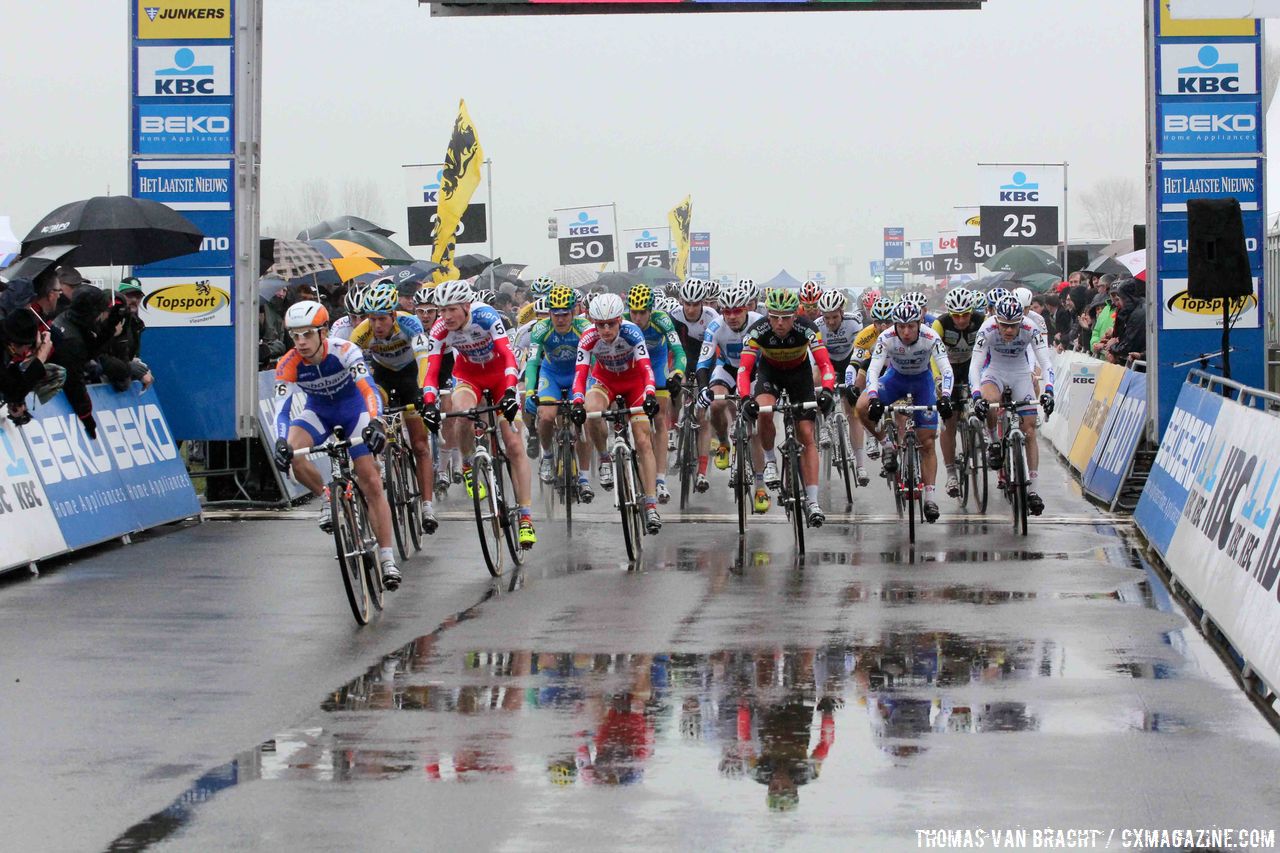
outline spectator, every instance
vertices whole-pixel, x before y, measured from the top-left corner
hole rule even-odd
[[[1142,359],[1145,355],[1146,333],[1145,298],[1144,287],[1142,283],[1130,278],[1119,283],[1114,298],[1117,311],[1115,321],[1113,340],[1107,349],[1108,360],[1120,364],[1126,364],[1130,358]]]
[[[513,309],[513,298],[510,293],[499,290],[492,299],[491,306],[503,316],[505,322],[509,328],[515,328],[514,321],[515,317],[515,313]]]
[[[76,288],[68,307],[54,320],[54,328],[61,333],[61,340],[54,343],[53,361],[66,369],[65,392],[74,412],[82,422],[90,440],[95,439],[97,426],[92,413],[92,403],[86,385],[101,378],[101,365],[96,361],[102,349],[122,324],[123,316],[116,317],[114,327],[104,329],[111,307],[106,293],[90,284]]]
[[[1095,287],[1095,293],[1104,297],[1105,300],[1095,319],[1090,345],[1088,351],[1102,359],[1103,345],[1102,341],[1105,336],[1109,335],[1114,324],[1115,311],[1113,306],[1110,302],[1110,295],[1116,276],[1108,274],[1100,277]]]
[[[1081,316],[1085,314],[1093,295],[1091,289],[1084,285],[1077,285],[1069,289],[1063,299],[1061,313],[1065,313],[1069,319],[1069,328],[1063,339],[1064,348],[1076,350],[1081,350],[1080,337],[1082,325],[1079,321]],[[1091,336],[1092,324],[1092,315],[1089,319],[1089,331]],[[1089,343],[1086,337],[1085,344]]]
[[[20,426],[32,419],[27,409],[26,396],[51,377],[45,366],[51,354],[53,346],[50,332],[43,329],[37,316],[28,309],[22,308],[5,317],[0,326],[0,397],[8,408],[8,418]]]
[[[261,279],[259,283],[259,336],[259,368],[271,366],[288,350],[289,346],[286,341],[283,319],[288,290],[288,282],[281,278],[270,276]]]
[[[83,285],[92,283],[81,274],[76,268],[69,266],[63,266],[58,269],[56,279],[60,293],[54,308],[47,318],[52,319],[67,309],[76,288]]]
[[[140,359],[141,337],[146,325],[139,315],[144,293],[138,278],[128,277],[121,281],[117,291],[117,301],[113,309],[120,318],[119,330],[105,345],[101,360],[103,371],[116,391],[125,392],[134,380],[141,381],[145,389],[150,387],[154,379],[147,365]]]
[[[399,309],[410,314],[415,314],[415,305],[413,298],[419,287],[417,282],[410,281],[397,284],[397,291],[399,299]]]

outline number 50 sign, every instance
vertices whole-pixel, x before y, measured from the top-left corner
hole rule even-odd
[[[557,238],[560,262],[565,265],[576,264],[589,264],[610,262],[615,259],[614,215],[612,206],[562,209],[556,211]]]
[[[1056,246],[1058,242],[1059,208],[1044,206],[982,206],[980,243],[995,246],[999,250],[1018,245]]]

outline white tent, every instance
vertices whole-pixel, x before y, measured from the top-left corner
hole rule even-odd
[[[21,249],[21,243],[13,233],[9,216],[0,216],[0,269],[7,267],[16,259]]]

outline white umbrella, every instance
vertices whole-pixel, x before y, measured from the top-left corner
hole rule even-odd
[[[12,231],[10,217],[6,216],[0,216],[0,269],[7,267],[16,259],[21,250],[21,243]]]
[[[1130,274],[1136,276],[1147,268],[1146,250],[1141,250],[1122,255],[1115,259],[1129,270]]]
[[[556,281],[569,287],[583,287],[592,283],[597,279],[598,275],[582,265],[563,265],[554,267],[547,271],[546,275]]]

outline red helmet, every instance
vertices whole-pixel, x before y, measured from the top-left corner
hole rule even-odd
[[[823,289],[814,280],[808,280],[804,282],[799,291],[799,302],[807,304],[815,304],[822,295]]]
[[[870,288],[862,292],[860,300],[864,310],[864,314],[869,316],[873,305],[881,297],[881,293],[878,289]]]

